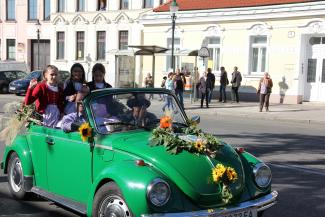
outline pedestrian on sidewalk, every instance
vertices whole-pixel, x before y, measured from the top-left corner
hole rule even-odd
[[[206,103],[206,107],[209,108],[208,94],[207,87],[207,73],[205,72],[204,71],[199,81],[199,90],[201,98],[201,108],[203,108],[203,103],[205,98]]]
[[[172,91],[170,92],[174,93],[174,82],[173,78],[174,76],[173,72],[170,72],[168,75],[168,77],[165,83],[166,89]],[[168,110],[173,110],[175,109],[173,103],[173,97],[170,95],[168,94],[165,96],[166,100],[164,106],[162,107],[163,111],[165,111],[167,106]]]
[[[167,76],[164,76],[161,84],[161,88],[166,88],[166,84]],[[160,97],[159,101],[163,101],[164,99],[164,94],[161,94],[159,95]]]
[[[215,84],[215,75],[211,72],[211,68],[208,68],[207,71],[207,83],[206,81],[207,87],[208,103],[211,103],[212,95],[213,95],[213,91]]]
[[[152,88],[154,87],[154,83],[153,78],[149,72],[145,78],[145,87],[148,88]],[[149,100],[153,99],[153,94],[150,94],[149,99]]]
[[[221,68],[220,66],[221,73],[220,77],[220,81],[219,98],[219,102],[227,103],[226,102],[226,88],[229,83],[228,76],[227,78],[227,73],[225,69],[226,68],[222,66]]]
[[[260,106],[259,111],[262,112],[264,104],[265,104],[266,112],[270,111],[269,110],[269,100],[271,92],[273,85],[272,79],[270,77],[269,73],[265,72],[264,75],[264,77],[260,79],[259,85],[258,87],[257,94],[259,94],[260,98],[259,96],[260,102]]]
[[[239,103],[239,96],[238,91],[241,84],[242,78],[241,74],[238,70],[238,68],[236,65],[234,68],[234,72],[232,74],[232,78],[231,82],[232,86],[232,101],[235,102]]]
[[[184,74],[181,73],[179,68],[176,71],[176,75],[175,75],[173,80],[175,81],[175,94],[178,98],[183,109],[184,109],[184,102],[183,98],[184,88],[186,82]]]

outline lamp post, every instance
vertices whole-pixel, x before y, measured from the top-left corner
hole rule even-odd
[[[176,14],[179,8],[177,4],[176,0],[172,0],[174,1],[170,4],[170,10],[172,21],[172,49],[171,62],[173,70],[173,73],[175,73],[175,69],[174,52],[174,38],[175,26]]]
[[[40,52],[39,54],[40,50],[40,28],[41,24],[40,23],[38,18],[35,25],[37,26],[37,32],[36,30],[37,34],[37,52],[38,50],[37,55],[37,68],[39,71],[40,67],[40,62],[39,64],[40,58]]]

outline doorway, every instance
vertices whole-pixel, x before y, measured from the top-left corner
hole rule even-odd
[[[325,44],[325,36],[319,37],[321,36],[314,37],[314,36],[309,39],[309,44],[307,64],[307,74],[305,80],[304,99],[308,101],[325,101]]]
[[[38,45],[37,40],[31,40],[31,70],[43,70],[46,66],[50,64],[50,40],[40,40],[39,43],[39,54],[38,51]],[[39,60],[39,64],[38,62]]]
[[[116,56],[117,70],[116,73],[117,73],[116,80],[116,87],[121,88],[135,87],[135,58],[134,56],[118,55],[120,56]]]

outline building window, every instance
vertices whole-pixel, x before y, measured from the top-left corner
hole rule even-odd
[[[77,0],[77,12],[81,12],[85,11],[85,1],[83,0]]]
[[[153,6],[153,0],[144,0],[143,4],[143,8],[152,8]]]
[[[82,31],[83,32],[79,31],[81,32],[77,32],[76,39],[77,37],[76,44],[76,59],[79,60],[83,60],[84,58],[84,32]]]
[[[180,48],[180,38],[174,38],[174,55],[175,65],[175,69],[178,68],[180,68],[180,57],[175,55],[176,52],[179,52]],[[171,55],[167,55],[166,58],[166,71],[168,71],[172,69],[172,66]],[[167,41],[167,48],[171,50],[172,48],[172,38],[168,38]]]
[[[57,59],[64,59],[65,41],[65,33],[63,32],[57,32]]]
[[[65,0],[57,0],[57,12],[64,12]]]
[[[98,0],[98,4],[96,5],[98,5],[97,10],[100,11],[105,11],[107,6],[107,1],[105,0]]]
[[[267,36],[252,36],[251,39],[251,53],[250,57],[251,67],[251,72],[256,73],[261,73],[265,72],[266,68],[267,44]]]
[[[16,40],[14,39],[7,39],[7,60],[15,60],[16,58]]]
[[[44,7],[44,20],[50,20],[50,14],[51,12],[50,7],[51,9],[50,5],[50,3],[51,5],[50,0],[45,0],[43,1]]]
[[[129,0],[120,0],[120,8],[121,10],[126,9],[130,8],[129,7]]]
[[[119,49],[122,50],[127,50],[128,48],[128,31],[119,31]]]
[[[208,40],[208,47],[207,45],[209,52],[209,57],[207,60],[207,61],[211,61],[212,65],[210,65],[213,71],[219,71],[220,65],[220,38],[218,37],[209,37]]]
[[[97,34],[97,60],[104,60],[105,58],[105,48],[106,44],[105,46],[106,32],[104,31],[98,31]]]
[[[37,18],[37,0],[28,0],[28,20],[36,20]]]
[[[6,19],[9,20],[15,20],[15,16],[16,8],[15,0],[7,0],[6,5]]]

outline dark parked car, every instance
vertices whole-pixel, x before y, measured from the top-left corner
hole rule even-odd
[[[28,88],[30,81],[35,78],[37,81],[41,81],[43,79],[42,75],[42,71],[38,70],[37,71],[33,71],[22,78],[11,82],[9,85],[9,91],[10,93],[14,93],[18,95],[21,94],[25,94]],[[66,79],[70,76],[70,72],[69,71],[65,71],[59,70],[59,74],[60,82],[61,83],[63,84]]]
[[[10,70],[6,71],[0,71],[0,92],[3,93],[8,93],[9,85],[9,83],[15,80],[20,79],[26,76],[27,74],[27,73],[22,71],[16,70]]]

